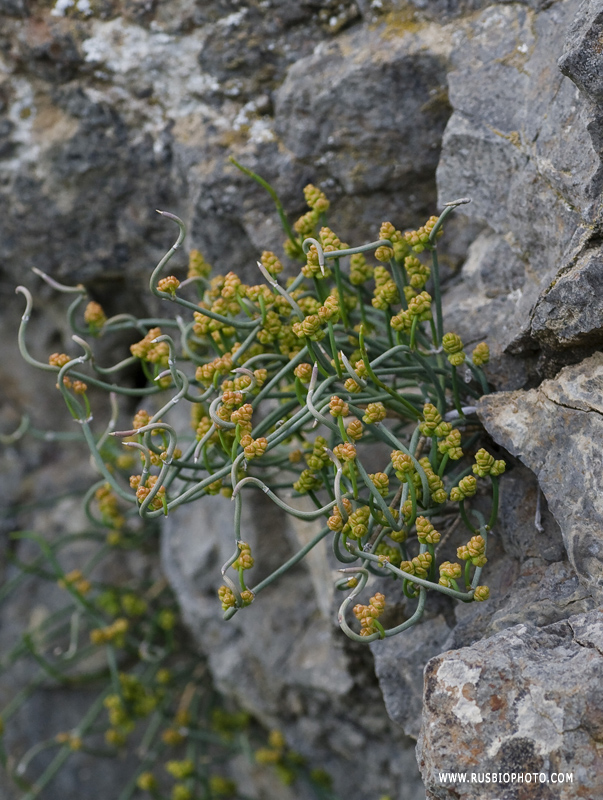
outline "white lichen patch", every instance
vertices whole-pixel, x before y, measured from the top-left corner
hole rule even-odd
[[[250,142],[258,144],[273,141],[276,139],[273,129],[272,120],[268,117],[257,117],[257,100],[252,100],[245,104],[237,114],[232,124],[233,130],[238,131],[246,128],[248,131],[248,137]]]
[[[93,12],[89,0],[57,0],[51,12],[51,16],[65,16],[70,9],[73,9],[81,14],[85,16],[90,16]]]
[[[144,29],[118,18],[107,22],[95,21],[92,27],[92,35],[84,41],[82,47],[87,61],[98,65],[109,78],[114,86],[124,89],[130,95],[150,91],[161,112],[169,109],[170,118],[191,114],[199,104],[199,100],[216,90],[218,85],[215,79],[201,71],[197,60],[208,33],[201,28],[186,36],[171,35],[161,31]],[[149,108],[148,99],[144,105]]]
[[[22,167],[24,163],[35,164],[39,157],[40,148],[33,138],[33,130],[36,119],[37,109],[34,90],[30,82],[24,77],[12,75],[0,58],[0,88],[6,80],[10,87],[10,103],[8,109],[8,118],[12,124],[11,140],[16,146],[14,155],[3,160],[3,168],[5,172],[18,172]]]
[[[528,693],[517,701],[516,708],[516,717],[517,729],[514,735],[519,738],[529,739],[534,742],[536,752],[543,755],[552,753],[563,745],[563,732],[564,712],[563,708],[557,701],[545,698],[547,693],[544,686],[535,684],[531,686]]]
[[[66,11],[74,6],[75,0],[57,0],[51,12],[51,16],[65,16]]]
[[[493,738],[487,750],[487,756],[492,759],[496,757],[502,745],[514,739],[528,740],[533,742],[535,752],[541,755],[549,755],[563,745],[564,710],[558,702],[546,698],[546,689],[540,685],[532,685],[517,701],[515,705],[515,726],[512,734],[507,736],[498,735]]]
[[[254,120],[251,125],[249,131],[249,140],[251,143],[258,144],[273,141],[276,139],[273,129],[271,120],[262,118]]]
[[[446,692],[456,698],[456,703],[452,706],[451,710],[461,723],[474,725],[483,721],[482,713],[476,702],[467,695],[476,684],[481,673],[481,668],[469,666],[460,660],[449,659],[444,661],[437,671],[437,679]]]
[[[220,19],[216,24],[217,26],[230,28],[231,27],[236,27],[240,25],[247,12],[247,9],[242,9],[232,13]]]

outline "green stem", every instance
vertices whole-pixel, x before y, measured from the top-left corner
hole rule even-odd
[[[413,350],[416,348],[415,338],[418,324],[419,320],[419,316],[415,315],[412,320],[410,334],[410,349]]]
[[[497,476],[490,476],[491,478],[493,495],[492,496],[492,508],[490,517],[488,523],[488,528],[491,529],[495,526],[497,519],[498,515],[499,501],[499,482]]]
[[[246,175],[254,180],[268,192],[274,203],[281,222],[282,227],[292,244],[294,245],[300,256],[304,254],[296,235],[288,220],[287,216],[280,200],[276,192],[273,188],[267,181],[257,174],[239,163],[234,157],[230,156],[229,161]]]
[[[337,289],[338,291],[340,309],[343,323],[346,329],[349,328],[349,322],[347,310],[345,304],[345,298],[342,278],[339,261],[338,257],[333,260],[333,267]]]
[[[434,343],[437,348],[441,345],[443,332],[443,319],[440,282],[439,265],[436,247],[434,243],[432,251],[432,274],[433,284],[434,302],[436,310],[435,339]]]
[[[325,527],[316,535],[301,549],[293,556],[252,589],[255,596],[272,583],[279,577],[302,560],[305,556],[311,550],[323,539],[331,532],[329,528]]]
[[[466,589],[469,590],[471,583],[470,574],[472,562],[469,558],[465,563],[464,576],[464,581]]]
[[[461,418],[464,418],[464,415],[462,411],[462,405],[459,390],[457,368],[453,365],[451,366],[452,382],[453,393],[454,403],[455,407]]]
[[[459,509],[461,517],[465,525],[470,532],[474,535],[478,533],[477,529],[473,526],[469,520],[465,507],[464,503],[464,499],[459,502]]]
[[[329,320],[327,323],[328,334],[335,368],[338,378],[342,379],[343,375],[337,348],[335,340],[333,327],[333,323]]]

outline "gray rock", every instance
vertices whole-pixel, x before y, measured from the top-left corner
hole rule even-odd
[[[356,0],[364,18],[373,22],[385,18],[391,26],[411,25],[425,20],[446,21],[479,11],[488,6],[510,2],[510,0]],[[545,8],[558,0],[514,0],[519,4],[538,10]]]
[[[372,193],[387,188],[388,194],[418,181],[422,183],[422,174],[433,172],[437,163],[442,130],[449,116],[445,79],[445,62],[451,46],[446,31],[437,26],[426,26],[415,33],[397,38],[380,29],[370,32],[362,29],[330,44],[319,46],[311,57],[296,62],[275,97],[276,129],[285,146],[300,160],[315,162],[317,157],[348,195]],[[371,124],[358,125],[358,120],[370,118]],[[317,71],[321,72],[321,83],[316,83]]]
[[[534,524],[538,487],[535,476],[517,463],[501,481],[501,506],[499,520],[488,542],[488,561],[482,578],[490,589],[490,600],[482,603],[451,603],[434,593],[430,598],[425,616],[420,625],[395,637],[371,644],[376,670],[388,713],[410,737],[416,738],[420,729],[423,700],[423,670],[431,657],[446,650],[469,646],[505,629],[526,621],[540,628],[596,607],[596,602],[579,580],[564,556],[563,540],[558,526],[543,502],[541,513],[541,531]],[[467,532],[457,531],[439,557],[456,561],[456,548],[467,541]],[[393,601],[393,586],[385,583],[378,588],[385,593],[388,604]]]
[[[490,297],[478,288],[479,312],[491,320],[488,340],[495,352],[502,350],[526,356],[543,344],[542,328],[550,306],[544,306],[536,315],[533,329],[530,314],[543,291],[551,290],[557,275],[567,273],[588,243],[590,227],[597,215],[600,172],[598,129],[590,101],[557,68],[557,59],[562,55],[566,33],[575,15],[580,18],[578,2],[563,2],[532,9],[516,4],[490,6],[461,29],[452,57],[453,69],[449,75],[450,99],[454,112],[444,134],[442,155],[438,169],[439,196],[470,195],[474,202],[459,211],[487,225],[511,251],[510,266],[502,270],[512,278],[513,289]],[[565,319],[582,317],[583,305],[576,305],[572,300]],[[565,340],[551,333],[545,343],[552,348],[566,347]],[[521,374],[502,380],[503,387],[521,381]],[[465,291],[474,291],[470,271],[464,280]],[[584,320],[584,340],[589,342],[590,324]],[[476,314],[464,322],[479,325]],[[494,247],[491,232],[486,233],[490,248]],[[532,369],[528,363],[527,381]]]
[[[531,331],[541,344],[550,348],[595,346],[600,344],[603,339],[603,326],[601,319],[603,308],[601,297],[603,285],[603,259],[600,248],[594,248],[582,253],[570,270],[565,271],[543,292],[534,309],[531,321]]]
[[[584,92],[596,103],[601,103],[603,99],[603,79],[601,75],[602,58],[600,50],[600,40],[603,29],[603,5],[600,0],[583,0],[576,14],[575,20],[568,33],[564,48],[564,52],[559,61],[559,66],[562,72],[569,77]]]
[[[382,691],[388,714],[408,735],[415,739],[418,737],[422,720],[423,692],[423,671],[428,660],[443,651],[450,634],[450,629],[442,614],[425,621],[412,630],[386,640],[375,642],[370,645],[375,661],[375,669]]]
[[[538,389],[486,396],[479,402],[479,415],[488,430],[498,442],[535,472],[550,509],[560,526],[568,556],[580,580],[599,602],[603,594],[603,579],[600,574],[603,555],[600,533],[603,512],[598,485],[598,478],[601,455],[599,444],[603,426],[601,398],[603,383],[603,355],[596,354],[577,365],[564,368],[554,380],[544,381]]]
[[[487,580],[493,595],[492,601],[464,608],[460,606],[456,610],[457,625],[451,630],[443,650],[466,646],[526,620],[537,627],[546,626],[575,614],[592,610],[598,605],[579,581],[574,571],[567,562],[543,563],[541,559],[531,559],[518,566],[507,559],[492,565]]]
[[[0,3],[0,14],[17,17],[25,17],[27,14],[27,7],[26,0],[3,0]]]
[[[519,388],[525,385],[534,369],[535,355],[524,354],[523,358],[514,357],[505,352],[506,345],[517,337],[517,325],[518,305],[521,301],[526,280],[525,265],[512,249],[506,237],[494,233],[490,227],[479,234],[470,246],[459,280],[449,287],[444,296],[444,319],[446,329],[459,334],[469,353],[477,343],[485,341],[489,344],[491,360],[486,372],[490,385],[501,391]]]
[[[535,475],[526,468],[507,457],[508,469],[500,481],[500,508],[498,521],[488,540],[488,561],[482,577],[491,590],[490,599],[485,603],[455,604],[451,627],[444,649],[454,649],[468,645],[525,620],[540,627],[592,609],[597,605],[587,588],[580,583],[565,554],[562,533],[542,496],[539,504],[540,489]],[[536,520],[536,510],[540,510],[540,521]],[[450,556],[452,561],[456,554],[453,550]]]
[[[212,497],[167,518],[162,549],[164,569],[177,595],[187,621],[209,665],[218,689],[239,703],[266,726],[281,728],[289,745],[306,757],[313,766],[326,768],[333,777],[335,791],[354,800],[386,793],[419,800],[424,795],[416,770],[412,744],[386,716],[367,649],[349,643],[334,624],[334,613],[324,610],[324,600],[315,590],[323,585],[316,566],[313,577],[304,565],[295,568],[260,593],[252,605],[223,622],[216,591],[221,583],[220,567],[234,551],[232,503],[220,497]],[[245,493],[240,535],[249,542],[258,566],[250,572],[253,586],[292,555],[291,542],[301,543],[287,516],[258,492]],[[375,771],[366,769],[367,762],[388,766]],[[363,753],[361,761],[354,757],[359,751]]]
[[[600,611],[592,611],[540,629],[528,623],[517,625],[467,648],[447,652],[429,661],[425,673],[424,723],[417,753],[429,799],[443,800],[457,798],[486,798],[512,800],[524,797],[557,798],[598,797],[603,789],[603,772],[599,750],[603,698],[599,689],[603,673],[603,619]],[[440,776],[447,771],[466,774],[466,783],[458,780],[447,781]],[[502,773],[502,783],[485,783],[485,773]],[[563,782],[554,783],[553,774],[563,773]],[[522,784],[510,778],[512,773],[522,775]]]

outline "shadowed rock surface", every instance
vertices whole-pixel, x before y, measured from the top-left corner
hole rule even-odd
[[[480,415],[487,429],[508,451],[515,455],[535,473],[552,512],[560,525],[569,559],[580,580],[599,603],[603,598],[603,542],[601,538],[603,518],[598,481],[601,469],[601,454],[600,445],[603,428],[603,355],[598,353],[578,364],[564,368],[554,380],[546,380],[537,389],[497,394],[483,398],[480,403]]]

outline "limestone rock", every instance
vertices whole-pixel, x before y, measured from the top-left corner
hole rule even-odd
[[[372,643],[371,648],[375,661],[375,667],[389,716],[402,727],[406,733],[416,739],[421,727],[423,699],[423,671],[429,659],[443,651],[450,634],[450,629],[443,615],[426,620],[410,631],[402,633],[388,640]]]
[[[34,265],[68,281],[84,281],[99,293],[109,280],[123,280],[123,293],[132,292],[142,304],[143,279],[172,239],[153,209],[162,208],[180,214],[192,227],[191,243],[226,269],[253,269],[260,248],[278,249],[282,239],[271,200],[227,163],[231,154],[273,182],[291,213],[302,212],[301,189],[309,181],[321,183],[332,196],[342,233],[369,238],[382,220],[393,214],[398,226],[415,225],[434,210],[434,177],[442,131],[449,115],[445,83],[449,33],[435,23],[400,36],[397,30],[358,28],[359,14],[355,2],[286,4],[249,3],[235,11],[225,2],[198,5],[179,0],[166,12],[162,5],[125,2],[98,4],[89,14],[74,3],[40,10],[35,22],[29,7],[5,4],[0,43],[0,151],[5,159],[6,179],[0,191],[3,234],[0,253],[12,277],[17,249],[20,268]],[[119,293],[112,293],[113,312],[119,312]],[[316,137],[316,118],[321,119],[321,135]],[[315,82],[317,69],[325,79]]]
[[[535,337],[544,345],[561,348],[578,347],[600,344],[603,333],[601,322],[603,307],[601,299],[603,284],[603,255],[600,248],[596,247],[583,252],[571,268],[560,275],[542,294],[532,313],[531,330]]]
[[[429,800],[445,800],[455,798],[506,798],[513,800],[525,797],[559,798],[598,797],[603,789],[600,748],[602,705],[600,685],[603,674],[603,618],[600,611],[592,611],[540,629],[528,622],[517,625],[467,648],[447,652],[429,661],[425,672],[424,723],[418,746],[418,756]],[[467,774],[466,782],[445,780],[441,775],[447,771]],[[501,773],[502,783],[485,783],[485,773]],[[512,780],[510,775],[522,774],[522,784]],[[530,774],[530,786],[525,775]]]
[[[534,471],[551,510],[560,526],[568,556],[580,580],[599,602],[603,596],[603,579],[602,575],[603,545],[600,534],[603,515],[598,481],[601,461],[600,441],[603,430],[602,401],[603,391],[603,355],[598,353],[577,365],[564,368],[554,380],[544,381],[538,389],[497,394],[483,397],[479,405],[479,414],[486,427],[498,442]]]
[[[437,163],[442,130],[450,114],[444,82],[446,58],[450,48],[447,32],[438,26],[427,25],[413,34],[397,38],[380,29],[371,32],[361,29],[332,43],[318,47],[312,56],[297,62],[289,71],[286,80],[275,96],[276,129],[286,147],[301,161],[320,158],[330,174],[343,188],[346,195],[363,194],[386,190],[388,194],[422,181],[422,175],[433,171]],[[318,71],[322,76],[319,84],[315,81]]]
[[[568,33],[564,48],[564,52],[559,61],[559,67],[564,74],[571,78],[573,82],[595,102],[600,104],[603,100],[603,80],[601,76],[602,59],[599,46],[600,38],[603,31],[603,5],[600,0],[584,0],[579,7],[574,21]]]
[[[222,582],[220,567],[234,551],[232,503],[219,496],[208,497],[194,507],[186,506],[168,518],[163,538],[163,567],[181,604],[186,620],[207,660],[218,689],[235,700],[268,727],[280,727],[291,747],[305,756],[313,766],[325,768],[333,777],[336,791],[352,800],[387,794],[420,800],[422,790],[410,741],[387,719],[367,649],[349,644],[315,591],[320,579],[313,580],[304,564],[295,568],[257,595],[257,599],[227,622],[223,621],[216,590]],[[286,516],[259,492],[245,493],[240,534],[250,545],[258,566],[252,570],[253,586],[289,558],[301,546]],[[366,763],[389,764],[385,771],[368,770]],[[357,752],[363,752],[363,759],[354,758]]]
[[[454,112],[444,134],[442,155],[438,169],[439,196],[470,195],[474,202],[459,211],[488,226],[481,252],[473,257],[487,266],[504,246],[511,252],[498,273],[514,277],[509,291],[489,295],[487,281],[481,287],[474,284],[475,261],[470,261],[463,276],[464,294],[477,295],[480,315],[490,319],[488,338],[495,351],[504,350],[527,357],[541,346],[556,349],[599,341],[601,336],[596,318],[583,313],[595,272],[595,263],[587,253],[592,226],[598,218],[598,196],[600,180],[599,135],[600,126],[589,95],[583,94],[585,69],[594,63],[586,57],[580,69],[571,67],[580,52],[577,33],[569,33],[569,49],[562,60],[563,76],[557,65],[574,18],[579,21],[597,5],[569,1],[549,4],[491,5],[473,18],[459,35],[451,57],[453,66],[449,75],[450,99]],[[521,375],[510,375],[506,381],[504,364],[502,386],[521,385]],[[465,327],[479,324],[477,313],[465,319]],[[529,365],[523,382],[533,369]],[[561,302],[569,304],[561,311]]]
[[[388,713],[410,737],[418,737],[423,699],[423,670],[431,657],[446,650],[469,646],[496,633],[528,620],[532,626],[542,627],[595,608],[597,604],[564,557],[563,540],[558,526],[543,502],[539,531],[535,524],[535,513],[539,489],[534,475],[520,464],[515,464],[501,481],[501,508],[498,522],[488,542],[488,561],[482,579],[490,587],[491,596],[487,602],[466,604],[449,602],[447,598],[432,593],[428,599],[426,615],[419,625],[394,637],[371,644],[376,670]],[[457,532],[441,554],[442,559],[456,560],[456,547],[466,542],[467,533]],[[390,603],[394,596],[392,584],[380,586]]]

